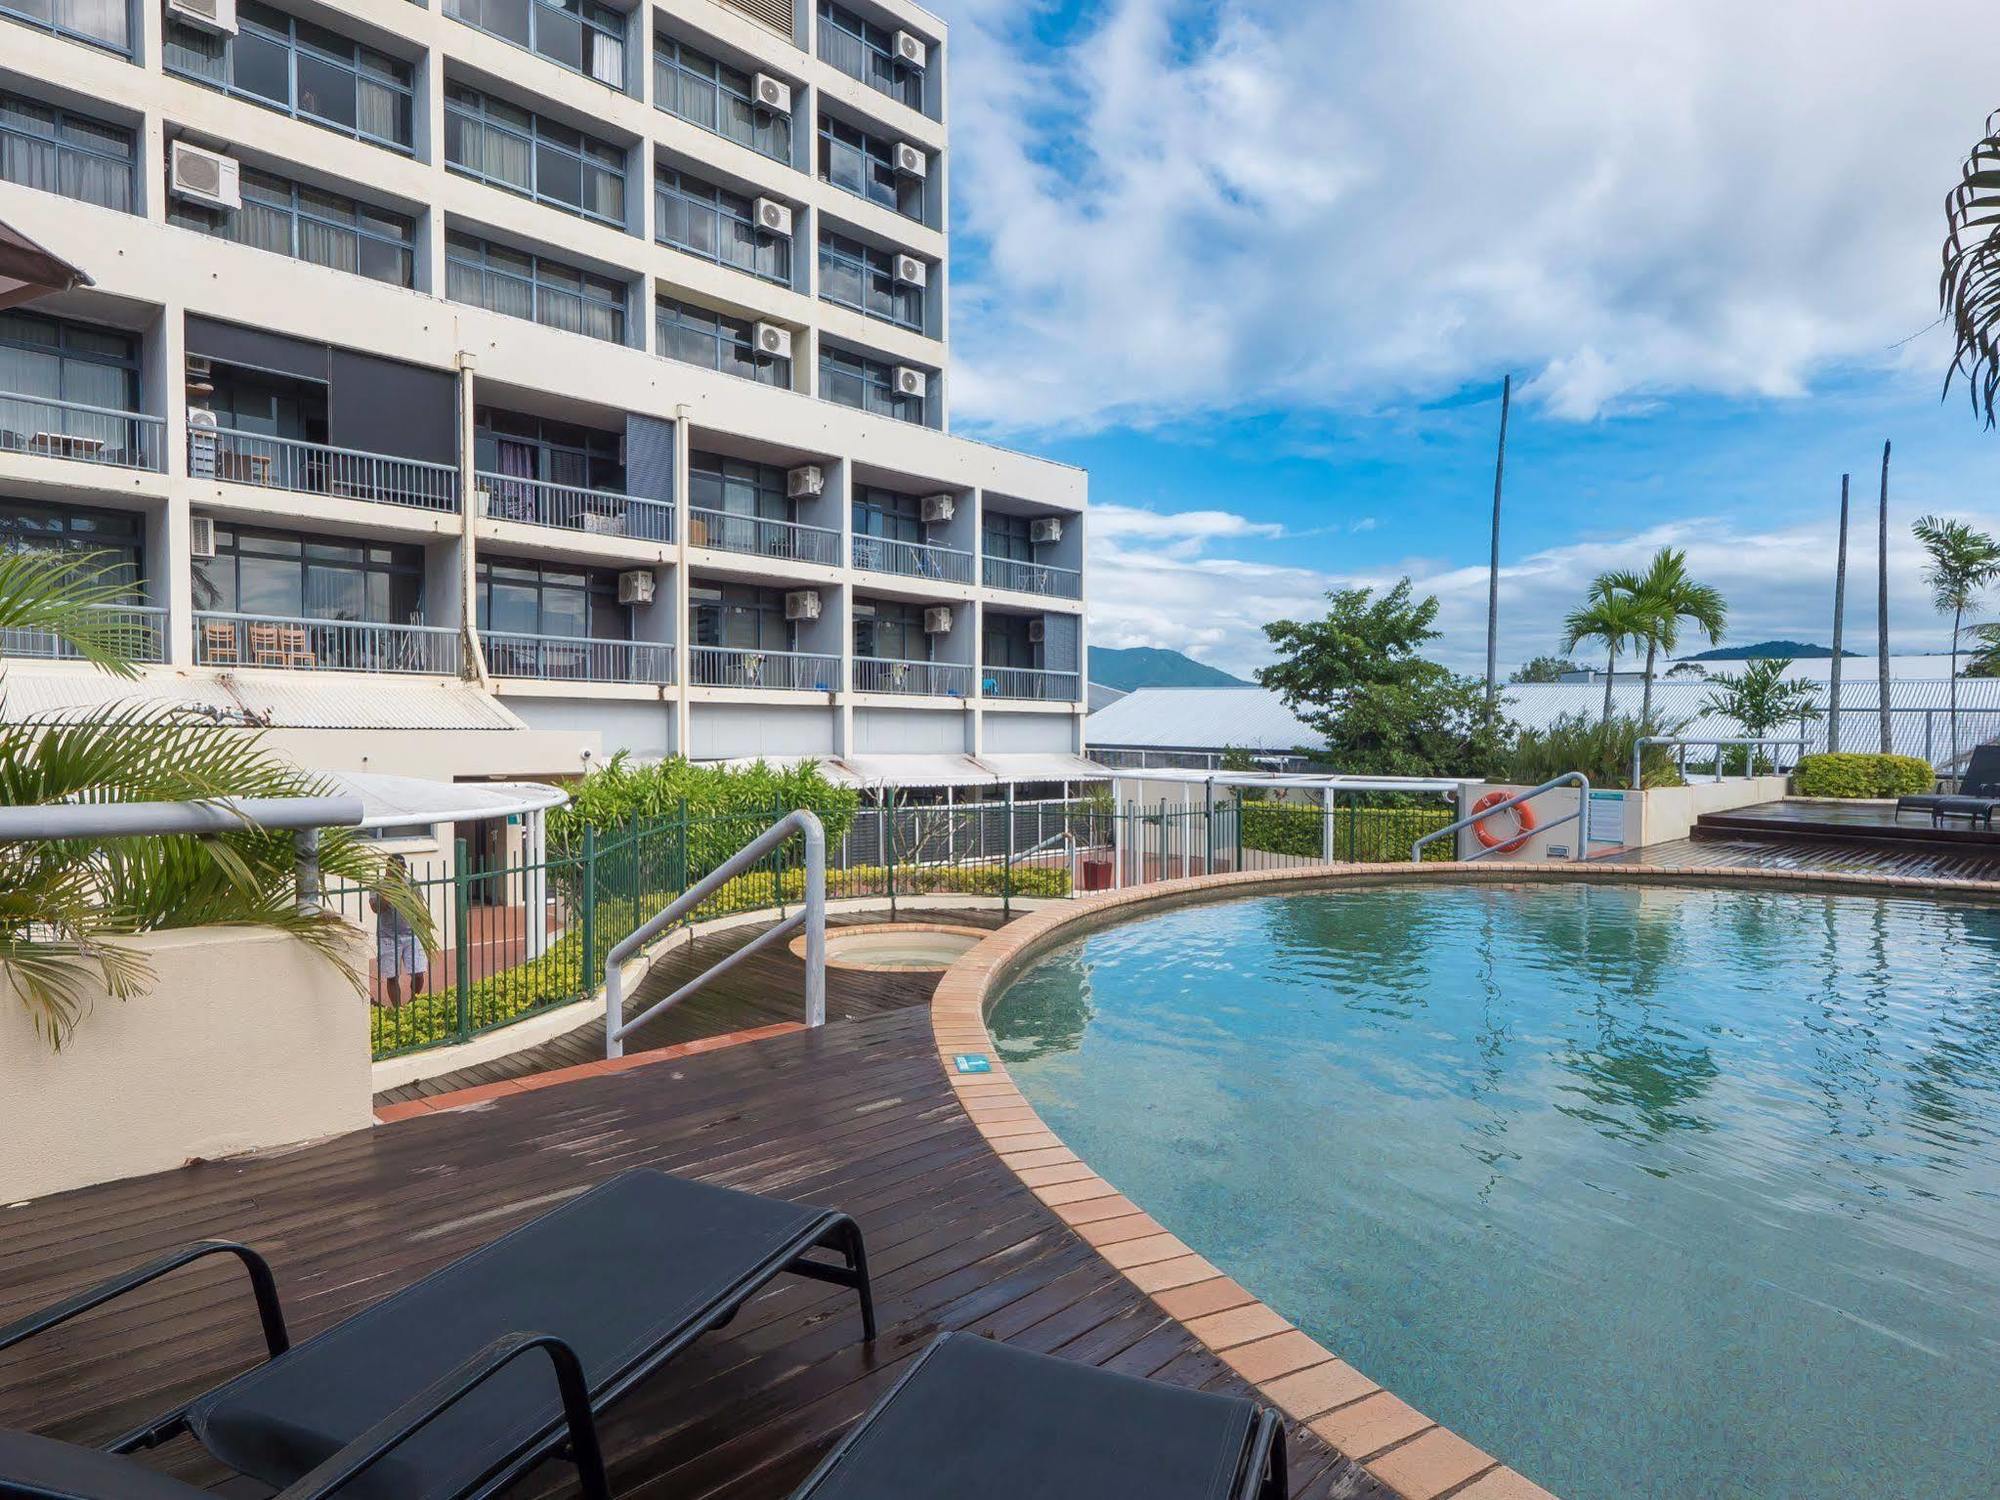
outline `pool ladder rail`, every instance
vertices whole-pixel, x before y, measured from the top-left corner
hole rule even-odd
[[[1421,864],[1426,846],[1448,837],[1455,839],[1460,831],[1471,828],[1499,814],[1524,805],[1545,794],[1569,786],[1580,787],[1576,810],[1537,828],[1535,832],[1546,833],[1571,822],[1583,823],[1589,804],[1591,785],[1588,776],[1579,770],[1562,774],[1526,791],[1519,793],[1422,836],[1412,844],[1411,862]],[[1497,844],[1483,848],[1467,857],[1468,862],[1499,852],[1515,840],[1505,840]],[[1580,862],[1588,859],[1587,841],[1580,826],[1573,859]]]

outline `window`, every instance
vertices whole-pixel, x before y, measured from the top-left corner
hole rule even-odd
[[[761,231],[755,224],[751,199],[676,169],[661,166],[656,175],[656,234],[660,241],[697,256],[785,286],[792,285],[791,239]]]
[[[349,136],[410,153],[413,141],[413,74],[410,64],[251,0],[241,0],[235,37],[209,32],[166,14],[163,37],[163,65],[167,71]]]
[[[690,603],[693,615],[693,643],[698,646],[782,652],[792,650],[793,629],[784,618],[783,592],[744,585],[696,586],[690,588]]]
[[[452,300],[621,345],[626,341],[626,289],[621,283],[530,253],[517,251],[454,231],[447,235],[447,298]]]
[[[63,551],[89,557],[89,566],[108,570],[100,582],[121,586],[127,603],[143,603],[141,585],[144,578],[144,521],[139,514],[0,498],[0,552],[31,551]]]
[[[919,498],[877,488],[857,486],[852,501],[853,533],[858,538],[868,537],[919,544],[927,541],[921,514],[921,502]]]
[[[388,624],[423,624],[423,554],[420,546],[266,531],[218,521],[215,528],[216,556],[193,561],[193,577],[196,609],[267,617]]]
[[[923,629],[924,606],[893,601],[857,602],[854,607],[853,634],[854,652],[857,657],[899,661],[930,660],[932,639]]]
[[[787,471],[781,467],[696,451],[689,454],[690,503],[693,508],[768,520],[791,521],[794,507],[787,494]]]
[[[1041,665],[1041,646],[1029,639],[1030,618],[1026,616],[1002,615],[989,612],[985,616],[982,658],[984,666],[1038,670]]]
[[[445,160],[462,174],[522,194],[543,203],[623,228],[625,223],[625,150],[595,139],[558,122],[457,84],[447,88],[445,128]]]
[[[0,93],[0,180],[125,212],[133,211],[135,143],[133,131],[10,94]]]
[[[540,481],[575,488],[622,492],[624,485],[624,465],[621,458],[622,440],[619,434],[589,429],[559,421],[481,406],[476,410],[475,463],[479,472]]]
[[[327,387],[319,382],[219,364],[212,369],[213,390],[204,402],[223,430],[323,445],[328,439]]]
[[[998,558],[1021,562],[1035,561],[1029,517],[987,511],[983,520],[983,553],[988,558]]]
[[[820,0],[818,11],[818,55],[835,68],[917,111],[925,111],[925,71],[903,63],[896,57],[892,32],[865,20],[830,0]]]
[[[631,608],[618,604],[615,574],[558,565],[481,559],[477,565],[476,600],[478,629],[510,634],[617,640],[631,639]]]
[[[128,57],[132,54],[131,14],[128,0],[0,0],[0,14],[62,37],[104,47]]]
[[[894,365],[821,344],[819,371],[821,397],[830,401],[921,425],[926,422],[926,397],[899,394],[894,387]]]
[[[752,321],[667,299],[660,299],[657,310],[658,351],[665,357],[694,364],[776,387],[791,388],[792,360],[759,353],[755,348]]]
[[[846,123],[823,115],[819,133],[819,177],[835,186],[920,221],[925,219],[925,178],[897,173],[894,163],[894,144],[870,135]]]
[[[790,115],[762,108],[755,102],[752,77],[672,37],[661,34],[655,41],[655,103],[660,109],[785,164],[792,162],[792,121]]]
[[[244,166],[239,174],[243,207],[236,211],[208,208],[173,197],[167,213],[170,222],[240,244],[400,286],[414,286],[412,220],[321,189],[308,187]]]
[[[626,87],[624,54],[627,19],[623,13],[589,0],[446,0],[445,12],[460,21],[532,51],[568,69],[623,91]]]
[[[827,231],[820,240],[820,295],[824,300],[859,311],[865,315],[918,332],[924,331],[925,288],[895,279],[895,255]]]

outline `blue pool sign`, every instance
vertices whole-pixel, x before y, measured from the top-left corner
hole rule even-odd
[[[1589,794],[1587,813],[1587,835],[1589,844],[1624,844],[1625,826],[1624,792],[1619,791],[1594,791]]]
[[[978,1074],[988,1073],[992,1071],[990,1059],[984,1054],[956,1054],[954,1060],[957,1071],[962,1074]]]

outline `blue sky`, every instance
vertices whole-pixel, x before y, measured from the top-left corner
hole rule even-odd
[[[1947,347],[1933,324],[1941,197],[2000,90],[1989,72],[2000,20],[1982,8],[1937,0],[1920,28],[1894,7],[1771,0],[1753,15],[1718,0],[1497,0],[1477,8],[1415,0],[1393,7],[1131,0],[1056,6],[962,0],[942,6],[953,25],[955,425],[1092,470],[1093,641],[1174,646],[1239,671],[1262,660],[1259,623],[1309,608],[1326,587],[1412,575],[1444,601],[1442,658],[1470,667],[1483,656],[1484,566],[1500,373],[1516,375],[1503,550],[1503,658],[1554,648],[1557,619],[1595,572],[1673,542],[1730,595],[1741,638],[1828,635],[1839,474],[1856,474],[1858,567],[1870,568],[1879,445],[1894,438],[1892,629],[1899,649],[1943,644],[1922,595],[1907,521],[1935,509],[2000,525],[2000,440],[1937,394]],[[1870,589],[1848,623],[1864,650],[1876,628]]]

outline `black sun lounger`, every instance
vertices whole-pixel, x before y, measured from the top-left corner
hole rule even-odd
[[[1276,1413],[1250,1400],[1185,1389],[1015,1349],[971,1334],[945,1334],[932,1343],[869,1415],[843,1439],[791,1500],[1105,1500],[1129,1496],[1157,1500],[1286,1500],[1287,1477],[1282,1424]]]
[[[1896,811],[1899,817],[1906,811],[1926,812],[1932,815],[1934,825],[1948,818],[1958,817],[1986,823],[1990,827],[1994,809],[2000,806],[2000,743],[1976,746],[1971,753],[1957,792],[1953,794],[1917,795],[1898,798]]]
[[[279,1489],[285,1500],[336,1494],[346,1500],[461,1500],[492,1495],[554,1453],[575,1461],[586,1500],[609,1497],[593,1418],[705,1332],[728,1322],[747,1299],[784,1272],[856,1289],[867,1339],[876,1332],[861,1233],[846,1215],[638,1169],[624,1172],[298,1346],[289,1348],[271,1273],[254,1251],[217,1241],[191,1247],[0,1331],[1,1351],[207,1254],[235,1253],[249,1270],[271,1358],[266,1362],[99,1451],[0,1430],[0,1496],[55,1500],[192,1500],[203,1493],[119,1456],[190,1431],[223,1464]]]

